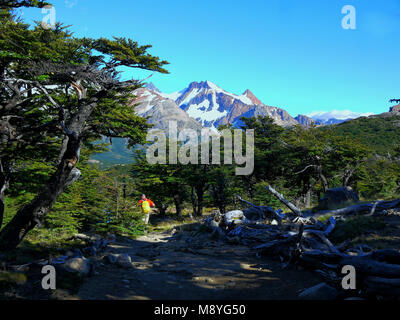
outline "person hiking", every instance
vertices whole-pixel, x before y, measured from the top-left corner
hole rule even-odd
[[[149,219],[152,209],[155,205],[153,201],[147,198],[145,194],[143,194],[140,201],[139,201],[138,205],[141,206],[142,210],[142,211],[145,215],[144,220],[145,224],[147,224],[149,223]]]

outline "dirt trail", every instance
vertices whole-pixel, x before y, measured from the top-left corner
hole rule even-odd
[[[129,240],[111,245],[108,251],[114,253],[126,253],[132,256],[134,263],[134,269],[123,269],[116,266],[102,263],[96,268],[97,274],[86,281],[75,296],[66,296],[65,299],[159,299],[163,300],[184,299],[261,299],[265,300],[284,299],[296,299],[298,290],[315,285],[321,281],[315,273],[293,270],[282,270],[279,262],[256,257],[249,247],[237,245],[231,245],[224,242],[211,239],[208,234],[207,239],[194,242],[189,237],[172,237],[170,233],[152,233],[134,240]]]

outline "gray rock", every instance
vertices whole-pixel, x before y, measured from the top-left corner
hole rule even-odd
[[[92,266],[91,262],[87,259],[83,258],[74,258],[67,260],[62,266],[61,264],[62,269],[68,272],[75,273],[77,273],[83,276],[88,276],[92,270]]]
[[[127,254],[119,254],[116,263],[119,267],[126,268],[132,268],[133,266],[131,257]]]
[[[300,293],[299,298],[303,300],[333,300],[337,299],[339,294],[338,290],[330,286],[325,283],[321,283],[313,287],[306,289]]]
[[[320,209],[332,209],[341,207],[348,204],[355,203],[359,202],[359,197],[357,193],[350,187],[338,187],[340,188],[329,189],[325,194],[323,199],[321,199],[319,205]]]
[[[118,258],[118,254],[108,254],[104,257],[104,261],[110,264],[114,264],[116,263]]]

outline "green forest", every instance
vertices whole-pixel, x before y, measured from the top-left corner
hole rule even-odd
[[[400,195],[400,137],[398,133],[400,117],[378,117],[362,118],[331,126],[306,128],[299,126],[285,129],[277,125],[269,117],[243,118],[243,129],[254,129],[256,134],[255,145],[255,170],[251,176],[236,177],[232,165],[149,165],[141,148],[130,153],[134,164],[117,165],[108,169],[100,169],[99,165],[88,162],[92,157],[107,150],[107,143],[94,143],[102,137],[127,139],[131,148],[140,143],[144,144],[148,127],[146,120],[135,115],[134,109],[125,105],[132,90],[144,84],[120,82],[116,67],[121,66],[167,72],[163,67],[167,62],[145,53],[150,46],[141,46],[129,39],[117,38],[113,40],[75,38],[67,27],[60,25],[54,30],[45,30],[38,25],[33,30],[9,10],[1,10],[1,72],[11,78],[2,80],[2,120],[2,126],[11,130],[2,133],[1,154],[2,179],[8,177],[8,187],[4,194],[4,212],[1,237],[4,242],[10,230],[5,227],[19,215],[21,209],[34,202],[64,169],[66,141],[65,136],[69,136],[62,127],[71,129],[76,118],[86,106],[90,108],[90,114],[85,115],[86,122],[77,125],[81,148],[78,167],[82,174],[74,184],[56,194],[42,216],[32,219],[25,241],[43,244],[55,242],[61,243],[73,234],[83,231],[108,232],[131,236],[142,234],[145,229],[137,203],[143,193],[149,195],[157,205],[160,216],[173,215],[180,219],[198,217],[214,209],[224,212],[237,206],[237,194],[258,205],[269,205],[276,209],[283,205],[265,191],[266,185],[273,185],[301,208],[312,210],[318,206],[318,201],[329,188],[351,186],[364,200],[393,199]],[[50,84],[57,84],[57,89],[49,93],[43,86]],[[85,91],[86,97],[80,98],[80,86]],[[21,121],[27,125],[13,126]]]
[[[254,172],[247,176],[235,175],[235,165],[149,164],[145,153],[147,131],[153,127],[135,112],[135,96],[131,93],[147,83],[134,80],[121,80],[121,70],[139,69],[168,75],[168,62],[147,52],[151,47],[117,35],[112,39],[77,38],[68,26],[58,23],[54,29],[43,28],[40,24],[28,26],[13,9],[23,6],[44,7],[43,1],[9,1],[0,13],[0,251],[7,252],[8,258],[23,262],[37,256],[51,255],[75,245],[74,234],[114,235],[118,237],[133,239],[158,230],[159,226],[151,221],[181,224],[200,221],[214,212],[221,214],[244,208],[240,198],[258,206],[269,206],[274,211],[288,213],[288,208],[265,188],[272,186],[304,213],[310,214],[334,208],[325,207],[321,200],[329,189],[340,187],[350,187],[359,195],[361,203],[400,199],[400,115],[364,117],[329,126],[279,126],[268,115],[242,119],[242,130],[254,129],[255,134],[254,157]],[[117,139],[121,157],[120,164],[92,161],[109,150],[113,139]],[[149,225],[144,222],[144,215],[138,203],[143,193],[156,203]],[[228,125],[219,129],[238,129]],[[125,141],[129,152],[124,149]]]

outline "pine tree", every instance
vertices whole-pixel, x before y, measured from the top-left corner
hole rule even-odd
[[[144,69],[164,73],[168,73],[163,67],[167,62],[147,53],[149,45],[142,46],[130,39],[121,38],[105,39],[75,38],[67,28],[58,23],[54,29],[45,29],[38,25],[32,28],[23,23],[8,10],[2,10],[0,33],[0,161],[1,165],[0,188],[3,194],[8,185],[15,161],[19,159],[51,159],[56,165],[53,174],[31,202],[20,209],[14,217],[0,233],[0,249],[11,249],[16,247],[31,229],[42,222],[59,196],[81,176],[78,166],[82,144],[104,136],[126,138],[130,146],[144,142],[148,127],[146,119],[136,116],[134,110],[132,91],[142,85],[138,80],[121,81],[119,75],[119,67]],[[11,5],[43,5],[38,1],[12,1]]]

